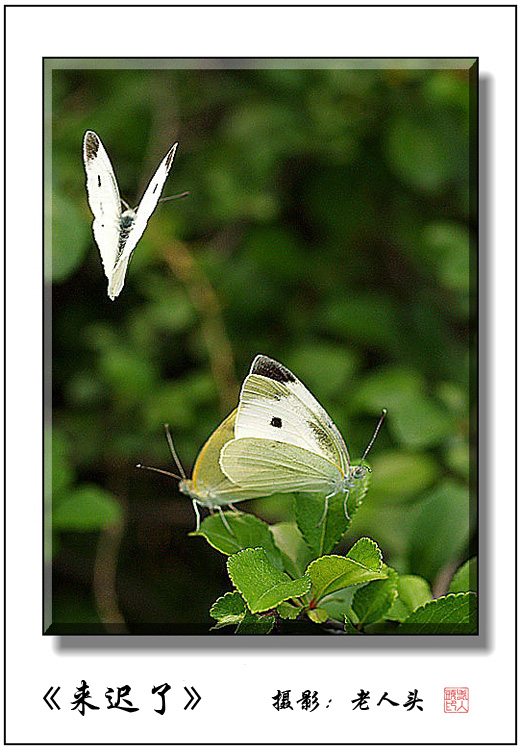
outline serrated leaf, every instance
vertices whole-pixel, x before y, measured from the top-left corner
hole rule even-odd
[[[350,635],[361,635],[362,633],[361,631],[357,629],[357,628],[350,618],[346,615],[345,614],[344,628],[345,632]]]
[[[254,614],[248,611],[246,611],[242,620],[234,633],[241,635],[266,635],[270,633],[275,623],[275,617],[271,615]]]
[[[392,621],[400,623],[405,621],[409,615],[410,612],[400,599],[398,596],[385,616],[387,621]]]
[[[346,556],[360,564],[372,570],[376,571],[381,569],[383,563],[382,558],[382,554],[377,544],[371,539],[367,537],[362,537],[351,547]]]
[[[224,515],[234,535],[231,534],[224,524],[220,514],[215,514],[208,516],[204,519],[198,532],[191,532],[190,536],[203,536],[212,547],[227,555],[235,554],[242,549],[260,547],[265,550],[268,559],[272,565],[280,570],[284,567],[281,554],[275,543],[269,527],[264,521],[250,514],[242,513],[225,512]]]
[[[238,624],[243,620],[246,609],[246,605],[239,592],[228,592],[216,600],[210,609],[209,615],[219,622],[210,629],[217,629],[234,624]]]
[[[327,610],[320,608],[313,608],[315,609],[310,609],[306,611],[308,618],[313,622],[319,624],[326,622],[329,616]]]
[[[364,625],[376,622],[382,619],[390,609],[398,596],[397,585],[397,574],[392,571],[390,577],[385,580],[374,581],[356,591],[353,597],[352,604],[352,608],[357,616],[360,625]]]
[[[312,557],[311,553],[295,523],[282,522],[269,527],[274,539],[276,546],[280,551],[285,571],[292,577],[297,578],[303,575],[305,569]]]
[[[450,594],[428,602],[415,610],[409,616],[399,627],[398,632],[408,634],[434,635],[449,634],[477,634],[477,596],[473,593],[460,593],[458,594]]]
[[[362,539],[354,545],[346,557],[335,555],[324,556],[311,562],[306,571],[312,581],[313,589],[313,599],[315,603],[334,592],[346,587],[381,579],[387,578],[387,572],[382,572],[381,554],[376,544],[368,539]]]
[[[431,599],[432,595],[430,587],[428,582],[420,576],[410,575],[401,575],[398,579],[398,594],[401,600],[406,607],[411,612]]]
[[[402,622],[406,620],[410,613],[415,609],[432,599],[432,595],[430,587],[427,581],[419,576],[411,575],[398,576],[397,586],[398,592],[398,597],[393,605],[387,614],[387,619],[396,620]]]
[[[463,564],[456,572],[450,585],[450,593],[468,592],[470,591],[477,592],[477,557],[472,557]]]
[[[303,606],[296,606],[291,604],[287,602],[282,602],[277,608],[277,612],[282,619],[287,619],[292,620],[296,619],[303,609]]]
[[[229,557],[227,564],[228,571],[230,578],[245,600],[251,612],[255,613],[271,609],[288,599],[302,596],[310,589],[311,583],[308,577],[304,576],[295,580],[291,580],[288,575],[276,568],[269,562],[266,552],[261,548],[245,549]]]
[[[319,556],[329,552],[342,537],[346,531],[350,523],[345,514],[344,507],[344,495],[340,493],[329,499],[326,518],[320,523],[324,513],[325,498],[324,494],[300,493],[295,493],[296,513],[296,519],[298,527],[306,544],[315,556]]]
[[[67,531],[71,530],[81,532],[96,531],[123,522],[123,510],[113,495],[107,491],[96,485],[83,485],[69,493],[52,513],[52,524],[54,530]]]

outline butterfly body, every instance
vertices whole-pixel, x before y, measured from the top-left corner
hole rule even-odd
[[[133,252],[145,229],[149,219],[159,201],[164,184],[168,176],[177,146],[173,145],[157,169],[148,186],[137,209],[128,208],[122,212],[122,203],[116,178],[111,162],[99,136],[92,131],[87,131],[84,136],[83,145],[83,156],[87,180],[86,184],[89,204],[94,216],[93,227],[94,236],[99,249],[104,270],[108,280],[108,295],[112,299],[119,295],[123,286],[128,265]]]

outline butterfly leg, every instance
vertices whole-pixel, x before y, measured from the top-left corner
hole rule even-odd
[[[317,525],[317,527],[321,526],[325,519],[327,514],[329,497],[330,498],[336,493],[330,493],[332,494],[326,496],[325,499],[324,510],[321,518]]]
[[[199,532],[200,526],[200,513],[199,513],[197,500],[194,498],[192,502],[194,510],[196,517],[196,532]]]
[[[240,514],[240,511],[231,503],[229,503],[228,506],[234,513],[239,514]]]
[[[224,525],[230,533],[230,534],[236,538],[236,536],[229,525],[227,521],[221,506],[218,506],[218,510],[221,517],[221,519]]]
[[[344,499],[344,510],[345,516],[348,521],[350,521],[350,517],[348,511],[347,504],[349,496],[350,491],[347,488],[346,493]]]

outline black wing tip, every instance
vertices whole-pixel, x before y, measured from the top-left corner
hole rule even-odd
[[[169,151],[166,157],[166,169],[169,170],[174,157],[178,146],[178,142],[175,142]]]
[[[292,374],[290,370],[275,360],[265,355],[258,354],[253,361],[250,370],[250,374],[255,374],[263,376],[275,381],[283,383],[292,382],[296,382],[296,377]]]
[[[86,130],[84,137],[84,150],[85,158],[89,161],[96,157],[98,152],[100,143],[100,139],[94,131]]]

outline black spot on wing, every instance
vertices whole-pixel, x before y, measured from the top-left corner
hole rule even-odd
[[[277,428],[282,428],[282,421],[280,417],[273,416],[270,422],[270,425]]]
[[[255,374],[263,376],[282,383],[291,382],[295,382],[296,380],[295,376],[286,368],[281,364],[274,360],[264,355],[258,355],[253,362],[251,370],[251,374]]]
[[[98,187],[101,187],[101,179],[100,175],[96,176],[98,177]]]
[[[97,155],[99,148],[99,138],[91,131],[87,131],[85,138],[85,154],[88,161],[94,159]]]
[[[159,183],[156,183],[152,192],[152,194],[156,194],[155,193],[159,185]]]

